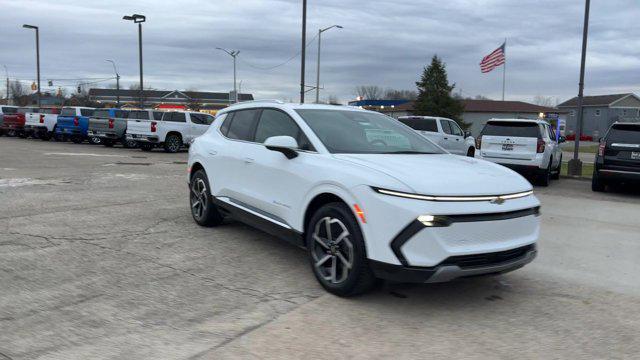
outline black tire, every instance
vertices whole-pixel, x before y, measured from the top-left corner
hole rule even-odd
[[[29,136],[28,135],[26,132],[22,131],[21,131],[17,133],[17,136],[20,138],[25,139]]]
[[[176,134],[168,134],[165,139],[163,147],[164,147],[165,152],[170,153],[177,153],[180,149],[182,146],[182,141],[181,136],[180,136]]]
[[[467,157],[475,157],[475,148],[471,147],[470,147],[467,152]]]
[[[551,178],[551,173],[552,159],[550,159],[549,164],[547,168],[543,173],[538,176],[538,185],[545,187],[549,186]]]
[[[6,134],[9,137],[15,137],[17,134],[15,130],[8,130]]]
[[[606,189],[606,184],[599,176],[597,170],[594,169],[594,171],[592,177],[592,191],[595,192],[604,192]]]
[[[213,202],[213,198],[210,192],[210,188],[206,173],[202,170],[197,170],[191,178],[189,189],[189,198],[191,211],[193,219],[198,225],[208,227],[217,226],[223,223],[224,218],[217,207]]]
[[[551,177],[552,180],[556,180],[560,179],[560,175],[562,167],[562,155],[560,158],[559,164],[552,174]]]
[[[138,143],[134,140],[127,140],[127,139],[124,135],[121,140],[123,147],[131,149],[132,148],[136,148],[138,147]]]
[[[102,143],[102,139],[100,137],[92,136],[94,137],[89,137],[88,140],[91,145],[98,145]]]
[[[114,141],[110,139],[106,139],[102,141],[102,144],[106,147],[113,147],[114,145]]]
[[[306,244],[312,270],[317,279],[324,289],[333,294],[344,297],[354,296],[369,291],[376,285],[377,281],[368,263],[363,236],[357,221],[349,207],[342,203],[329,203],[317,210],[310,220],[306,229]],[[345,230],[349,233],[339,242],[335,242]],[[331,232],[330,241],[326,227],[327,221]],[[346,266],[350,259],[351,269]],[[325,238],[321,238],[324,232]]]
[[[71,136],[71,141],[76,144],[79,144],[83,142],[83,137],[79,135],[75,135]]]
[[[52,137],[52,132],[49,132],[45,131],[40,134],[40,139],[43,141],[49,141]]]
[[[139,143],[139,146],[142,151],[148,152],[152,151],[155,146],[153,145],[155,144],[147,143]]]

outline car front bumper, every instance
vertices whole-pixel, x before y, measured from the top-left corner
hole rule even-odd
[[[395,265],[374,261],[369,262],[376,277],[387,280],[412,283],[433,283],[446,282],[461,278],[485,275],[500,274],[516,270],[533,261],[537,254],[536,246],[533,244],[508,251],[457,257],[452,257],[446,260],[440,265],[433,267],[411,267],[399,265]]]

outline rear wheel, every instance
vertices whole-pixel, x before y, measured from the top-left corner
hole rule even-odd
[[[560,178],[560,175],[562,167],[562,157],[561,155],[559,163],[556,169],[553,173],[550,179],[557,180]]]
[[[123,137],[121,140],[122,145],[126,148],[134,148],[138,147],[138,143],[134,140],[130,139],[125,138],[127,137]]]
[[[538,182],[540,186],[546,187],[549,186],[551,178],[551,171],[552,161],[550,158],[549,164],[546,170],[541,174],[539,176]]]
[[[106,139],[102,141],[102,144],[106,147],[113,147],[114,145],[114,141],[110,139]]]
[[[170,134],[166,136],[164,144],[164,148],[165,152],[172,153],[177,153],[180,149],[182,145],[182,140],[180,136],[176,134]]]
[[[52,132],[45,131],[40,134],[40,139],[43,141],[48,141],[50,140],[52,136]]]
[[[153,150],[154,146],[153,144],[149,143],[140,143],[139,146],[142,151],[144,151],[149,152]]]
[[[224,218],[212,200],[209,184],[204,170],[198,170],[192,177],[190,183],[190,203],[192,216],[196,223],[202,226],[216,226],[221,224]]]
[[[79,135],[74,135],[71,137],[71,141],[74,143],[78,144],[83,142],[83,137]]]
[[[330,203],[320,208],[312,217],[306,229],[306,243],[312,269],[317,279],[324,288],[329,292],[339,296],[354,296],[365,292],[373,288],[377,280],[369,266],[366,254],[364,240],[357,221],[347,206],[342,203]]]
[[[475,155],[475,148],[471,147],[470,147],[467,152],[467,156],[470,157],[474,157]]]
[[[597,170],[594,169],[594,171],[592,177],[592,191],[595,192],[604,192],[605,190],[606,185],[604,181],[599,177]]]

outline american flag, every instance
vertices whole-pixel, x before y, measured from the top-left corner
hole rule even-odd
[[[505,53],[506,41],[498,48],[488,55],[483,58],[480,64],[480,66],[482,73],[487,73],[500,66],[504,64],[506,60]]]

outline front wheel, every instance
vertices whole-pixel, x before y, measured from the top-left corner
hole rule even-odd
[[[74,135],[71,137],[71,141],[76,144],[79,144],[83,142],[83,137],[79,135]]]
[[[110,139],[106,139],[102,141],[102,144],[106,147],[113,147],[114,145],[114,141]]]
[[[215,226],[220,225],[223,221],[223,217],[216,206],[213,202],[207,177],[204,170],[198,170],[192,177],[190,183],[190,206],[193,219],[201,226]]]
[[[592,191],[595,192],[604,192],[605,190],[606,185],[604,181],[599,177],[597,170],[594,169],[594,171],[592,177]]]
[[[538,181],[539,185],[545,187],[549,186],[551,179],[551,171],[552,161],[550,160],[547,168],[543,173],[539,175]]]
[[[102,143],[102,139],[99,137],[94,136],[89,138],[89,143],[93,145],[97,145]]]
[[[356,219],[348,207],[342,203],[330,203],[320,208],[312,217],[306,229],[306,243],[312,269],[317,279],[325,290],[336,295],[345,297],[357,295],[368,291],[373,288],[376,283],[376,279],[368,263],[365,248],[364,239]]]

